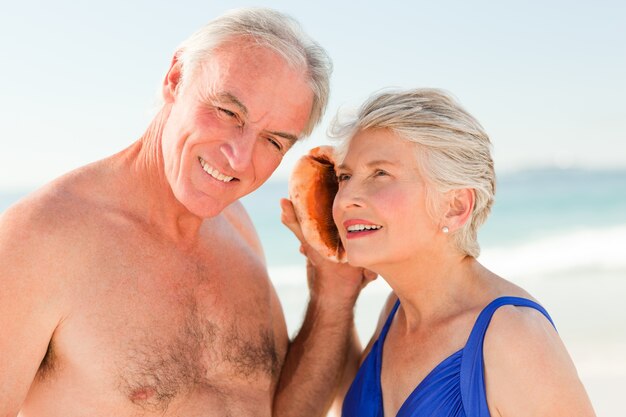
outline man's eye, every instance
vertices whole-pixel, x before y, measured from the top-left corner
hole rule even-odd
[[[238,124],[241,124],[239,118],[239,116],[235,113],[227,109],[219,107],[217,107],[217,110],[221,118],[226,119],[231,119],[235,120]]]
[[[385,176],[388,174],[385,171],[381,170],[376,170],[374,174],[374,176]]]
[[[224,108],[218,107],[218,111],[223,114],[230,117],[236,117],[236,115],[235,113],[228,110]]]
[[[350,179],[350,175],[349,174],[341,173],[336,175],[337,179],[338,182],[342,182],[346,181]]]
[[[283,148],[280,142],[272,137],[267,137],[268,142],[274,146],[277,150],[282,151]]]

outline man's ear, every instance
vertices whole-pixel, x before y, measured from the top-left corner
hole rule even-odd
[[[447,226],[450,232],[455,231],[463,227],[470,217],[473,211],[475,203],[475,193],[473,189],[465,188],[450,191],[448,197],[448,205],[446,213],[443,220],[444,224],[441,226]]]
[[[162,88],[163,99],[167,103],[173,102],[175,98],[181,83],[182,79],[182,66],[178,59],[178,51],[173,57],[170,67],[165,77]]]

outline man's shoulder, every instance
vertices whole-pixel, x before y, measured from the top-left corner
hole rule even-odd
[[[78,174],[69,174],[53,181],[26,196],[0,214],[0,229],[3,235],[20,239],[13,243],[39,241],[53,238],[62,234],[69,234],[76,233],[76,223],[83,221],[88,217],[88,213],[96,210],[92,203],[81,190],[79,176]]]
[[[0,216],[0,258],[4,260],[0,266],[0,280],[5,288],[13,288],[16,297],[25,296],[45,300],[48,296],[39,292],[39,288],[46,288],[49,294],[58,293],[60,280],[53,278],[64,276],[60,271],[72,239],[66,236],[75,229],[70,221],[72,213],[59,190],[47,185],[25,197],[3,212]]]
[[[233,227],[238,234],[240,236],[247,242],[257,255],[264,259],[264,255],[261,243],[252,221],[250,217],[242,203],[238,201],[236,201],[224,209],[221,215],[223,215],[225,220]]]

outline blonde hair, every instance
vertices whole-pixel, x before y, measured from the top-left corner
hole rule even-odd
[[[261,46],[269,48],[280,54],[288,64],[296,68],[305,68],[314,97],[311,113],[304,132],[305,136],[309,135],[322,118],[328,102],[329,94],[329,80],[332,69],[332,62],[324,49],[304,32],[296,20],[289,16],[268,8],[243,8],[231,10],[211,21],[178,46],[176,55],[182,66],[182,85],[190,77],[194,75],[199,66],[208,59],[216,48],[227,41],[240,37],[249,38]]]
[[[356,115],[342,123],[336,115],[328,134],[345,140],[338,147],[338,160],[343,159],[352,138],[357,132],[376,128],[389,129],[399,136],[418,145],[417,153],[420,164],[420,169],[427,181],[427,206],[432,217],[434,218],[438,204],[444,193],[453,190],[469,188],[474,191],[475,203],[469,219],[463,226],[452,234],[456,246],[462,253],[475,257],[479,255],[480,249],[477,239],[477,231],[489,215],[494,200],[495,190],[495,171],[490,149],[491,143],[488,136],[478,121],[447,93],[437,89],[411,89],[413,90],[384,92],[373,95],[359,109]]]

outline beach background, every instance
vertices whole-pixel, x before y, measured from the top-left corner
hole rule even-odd
[[[626,384],[626,170],[590,171],[575,169],[538,169],[503,175],[498,179],[498,190],[492,214],[478,236],[483,250],[479,261],[489,268],[526,289],[546,307],[569,351],[599,416],[622,417],[620,394]],[[288,197],[286,180],[273,180],[243,199],[261,238],[272,279],[282,303],[290,334],[295,335],[301,323],[308,298],[305,275],[304,259],[298,250],[298,242],[280,222],[279,198]],[[377,322],[380,310],[390,290],[382,279],[378,279],[363,290],[356,307],[356,325],[363,344],[367,343]],[[31,190],[0,192],[0,213]]]
[[[0,212],[19,198],[69,170],[118,152],[140,136],[154,114],[159,87],[177,45],[210,19],[231,8],[254,5],[272,7],[296,17],[308,33],[327,49],[334,62],[329,110],[314,135],[293,147],[269,182],[244,200],[263,241],[271,277],[281,297],[291,335],[298,331],[307,297],[303,261],[297,243],[279,221],[279,198],[287,196],[287,178],[295,161],[312,147],[328,143],[324,130],[338,109],[351,109],[374,91],[391,87],[435,87],[449,90],[481,122],[493,141],[498,182],[495,209],[478,236],[483,249],[480,259],[487,267],[527,289],[546,306],[567,346],[599,416],[622,417],[621,391],[626,385],[626,104],[626,24],[626,2],[616,0],[590,2],[552,1],[503,2],[448,0],[437,2],[416,0],[382,2],[321,0],[306,3],[286,0],[247,1],[151,0],[93,2],[33,0],[3,3],[0,15],[0,49],[3,53],[0,89]],[[365,288],[357,304],[357,326],[364,343],[369,338],[388,290],[381,278]]]

